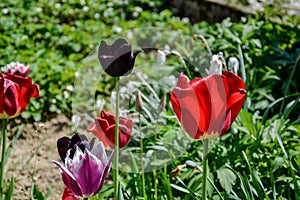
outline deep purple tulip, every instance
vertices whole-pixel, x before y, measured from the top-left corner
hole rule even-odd
[[[141,52],[143,52],[143,50],[139,50],[134,52],[132,52],[132,45],[128,43],[125,39],[121,38],[119,38],[110,46],[104,41],[102,41],[98,50],[98,58],[105,72],[112,76],[113,77],[117,77],[127,75],[131,72],[134,66],[135,59],[137,55]]]
[[[73,138],[63,137],[57,140],[57,146],[58,152],[62,161],[65,162],[65,160],[68,150],[70,150],[69,157],[72,159],[76,150],[76,147],[79,147],[83,153],[85,150],[86,149],[90,150],[93,148],[95,140],[95,138],[92,139],[91,142],[89,142],[86,136],[81,134],[76,133],[76,134],[71,137]]]
[[[83,152],[77,145],[72,159],[70,155],[71,150],[68,151],[65,160],[65,166],[58,162],[53,160],[54,165],[55,164],[61,169],[62,179],[65,185],[74,195],[79,197],[84,198],[90,197],[96,195],[101,189],[108,174],[110,170],[113,156],[113,152],[108,159],[102,142],[99,142],[91,151],[87,149]]]

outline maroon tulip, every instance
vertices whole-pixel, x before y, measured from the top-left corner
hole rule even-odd
[[[121,38],[119,38],[110,46],[104,41],[102,41],[99,47],[98,52],[98,58],[105,72],[112,76],[113,77],[117,77],[127,75],[131,72],[134,66],[135,59],[137,55],[141,52],[143,52],[143,50],[139,50],[134,52],[133,54],[132,49],[132,45],[128,43],[125,39]]]
[[[18,116],[24,111],[32,97],[39,97],[39,88],[37,84],[32,84],[32,82],[30,78],[8,74],[0,74],[0,117],[1,119],[6,118],[13,118]]]
[[[86,148],[84,152],[77,146],[74,154],[72,158],[70,156],[70,149],[67,153],[65,160],[65,166],[58,162],[53,160],[54,165],[55,164],[61,169],[62,179],[66,187],[77,197],[85,198],[93,196],[97,194],[101,189],[103,187],[104,181],[110,171],[112,160],[114,153],[110,154],[112,155],[108,159],[102,142],[99,142],[91,151]],[[71,195],[64,194],[66,197]],[[69,191],[64,191],[67,193]]]
[[[95,120],[95,124],[91,125],[88,129],[87,131],[93,133],[99,140],[103,142],[104,146],[109,146],[114,149],[115,147],[115,126],[116,120],[115,122],[115,117],[113,114],[103,111],[101,113],[101,118],[96,117]],[[131,136],[132,128],[132,120],[124,117],[120,117],[119,120],[119,148],[121,148],[125,146],[128,142]]]
[[[171,100],[172,106],[184,130],[194,139],[202,139],[215,138],[225,134],[237,116],[242,107],[246,96],[246,90],[245,85],[242,79],[233,73],[226,70],[224,74],[215,74],[201,78],[197,78],[189,82],[186,76],[181,73],[178,80],[177,86],[171,91]]]
[[[5,73],[9,73],[15,75],[26,77],[28,74],[30,70],[30,66],[29,65],[25,66],[25,65],[18,62],[12,62],[1,69]]]

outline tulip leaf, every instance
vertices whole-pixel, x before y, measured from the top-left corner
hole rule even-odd
[[[10,184],[5,196],[5,200],[11,200],[13,195],[14,183],[14,178],[12,175],[11,179]]]
[[[235,183],[237,177],[230,169],[223,167],[217,170],[217,175],[221,185],[226,192],[229,193],[232,189],[232,188]]]
[[[274,163],[273,172],[282,167],[285,161],[285,159],[281,157],[276,157],[273,162]]]
[[[34,200],[44,200],[45,198],[44,196],[37,186],[33,183],[32,182],[31,193],[31,198]]]
[[[172,187],[177,190],[185,193],[190,193],[188,190],[180,186],[173,184],[171,184]]]

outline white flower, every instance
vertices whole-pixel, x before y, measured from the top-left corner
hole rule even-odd
[[[66,91],[67,90],[71,92],[75,91],[74,90],[74,87],[71,85],[67,85],[66,87]]]
[[[210,63],[211,64],[209,68],[209,72],[207,73],[212,74],[222,74],[222,63],[220,59],[219,60],[219,55],[214,55],[213,54],[212,59]]]
[[[85,6],[84,5],[83,10],[84,12],[88,12],[89,11],[89,7]]]
[[[157,63],[160,64],[164,64],[166,61],[166,53],[162,50],[158,50],[157,53]]]
[[[100,14],[99,13],[95,13],[94,16],[95,19],[99,19],[100,18]]]

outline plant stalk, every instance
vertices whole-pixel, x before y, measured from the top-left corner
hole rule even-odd
[[[2,119],[2,139],[1,137],[2,141],[2,152],[1,163],[0,186],[0,199],[2,199],[3,192],[4,176],[4,172],[5,164],[4,166],[5,161],[6,147],[6,135],[7,129],[8,119]]]
[[[207,158],[208,152],[208,147],[209,141],[210,140],[206,139],[204,140],[203,141],[203,172],[202,189],[202,200],[206,200],[206,188],[207,172],[207,166],[208,156]]]
[[[141,113],[139,110],[139,116],[138,114],[139,121],[139,125],[140,139],[140,143],[141,159],[141,167],[142,165],[141,169],[142,183],[142,188],[143,196],[145,200],[147,199],[147,196],[145,188],[145,179],[144,168],[143,153],[143,139],[142,135],[141,122]]]
[[[117,77],[116,80],[116,110],[115,117],[116,121],[115,128],[115,153],[113,161],[113,167],[114,165],[113,173],[114,191],[114,195],[116,200],[118,200],[120,195],[119,194],[119,186],[120,186],[118,178],[119,174],[119,165],[118,167],[119,161],[119,95],[120,97],[119,90],[119,77]]]

